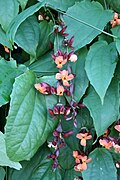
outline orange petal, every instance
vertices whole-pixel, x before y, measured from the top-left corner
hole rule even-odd
[[[78,151],[73,151],[73,156],[75,159],[78,155]]]
[[[119,133],[120,131],[120,125],[115,125],[114,129],[115,128]]]
[[[82,165],[82,170],[86,170],[87,169],[87,165],[86,162],[83,162]]]
[[[82,146],[86,146],[86,139],[83,138],[83,140],[82,138],[80,143]]]

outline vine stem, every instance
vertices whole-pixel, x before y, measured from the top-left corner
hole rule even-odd
[[[65,15],[66,16],[67,16],[76,21],[86,25],[92,28],[101,32],[102,33],[107,35],[116,39],[118,39],[120,38],[116,36],[109,33],[94,26],[84,21],[74,17],[71,15],[64,12],[60,10],[56,9],[56,11],[58,11],[60,13]],[[53,9],[55,8],[53,7],[52,6],[47,4],[47,6],[48,6]]]

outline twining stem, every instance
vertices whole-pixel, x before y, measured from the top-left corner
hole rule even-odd
[[[94,26],[84,21],[74,17],[73,16],[62,11],[57,9],[54,9],[60,13],[65,15],[66,16],[70,17],[70,18],[75,20],[76,21],[86,25],[92,28],[101,32],[102,33],[107,35],[116,39],[118,39],[120,38],[116,36],[109,33]],[[53,7],[52,6],[47,4],[47,6],[48,6],[53,9],[55,8]]]

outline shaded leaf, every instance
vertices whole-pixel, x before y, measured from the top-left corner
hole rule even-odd
[[[39,30],[41,33],[38,46],[37,49],[37,57],[39,57],[45,54],[50,48],[51,33],[53,29],[53,23],[51,22],[48,23],[47,21],[42,21],[39,25],[40,30]]]
[[[0,176],[1,180],[4,180],[5,176],[5,172],[4,168],[0,167]]]
[[[86,180],[94,180],[94,179],[98,180],[102,180],[102,179],[106,180],[110,179],[111,180],[117,180],[116,168],[115,168],[111,154],[105,149],[103,148],[97,148],[92,152],[91,152],[90,156],[92,159],[92,160],[89,164],[88,162],[88,166],[87,170],[83,171],[82,174],[83,178]]]
[[[116,27],[111,29],[113,34],[114,35],[118,37],[119,38],[115,38],[114,40],[116,43],[116,47],[120,55],[120,26],[116,26]]]
[[[16,62],[14,60],[8,61],[7,62],[4,58],[0,58],[0,106],[1,106],[9,102],[10,98],[10,93],[11,95],[12,88],[15,78],[16,77],[26,71],[26,67],[23,65],[21,65],[17,67]]]
[[[119,111],[119,100],[118,85],[118,81],[115,79],[113,79],[107,91],[105,96],[103,106],[99,97],[95,91],[93,87],[90,87],[88,94],[84,99],[84,104],[86,105],[90,112],[91,116],[93,119],[94,124],[96,132],[98,137],[103,134],[106,130],[112,123],[118,119]]]
[[[93,86],[100,97],[103,104],[105,94],[113,76],[115,70],[116,64],[116,60],[118,56],[117,53],[115,46],[115,44],[113,43],[109,45],[108,45],[106,41],[99,41],[95,43],[91,46],[91,47],[89,51],[86,59],[85,68],[88,77],[92,86]]]
[[[29,69],[36,73],[38,76],[44,75],[45,76],[49,74],[49,75],[54,74],[57,72],[58,72],[58,71],[54,62],[51,56],[52,52],[50,52],[42,56],[36,61],[33,63],[29,65]]]
[[[106,1],[108,5],[109,4],[115,11],[120,12],[120,1],[118,0],[108,0]]]
[[[14,39],[17,31],[22,22],[24,22],[28,17],[32,15],[36,12],[42,7],[44,6],[44,2],[42,3],[38,2],[40,3],[34,4],[36,5],[31,6],[22,12],[15,18],[14,19],[11,23],[7,31],[8,38],[11,43],[14,44]]]
[[[74,97],[75,101],[79,102],[83,95],[84,95],[87,88],[89,84],[89,80],[88,80],[85,70],[85,62],[87,53],[87,49],[85,48],[82,49],[77,52],[78,56],[78,60],[74,63],[72,63],[72,70],[75,75],[76,73],[76,77],[75,77],[73,82],[74,84]]]
[[[4,45],[2,46],[8,46],[6,47],[11,48],[11,45],[7,39],[6,33],[5,32],[0,25],[0,44]]]
[[[14,170],[9,168],[8,171],[8,180],[22,180],[20,179],[30,180],[32,175],[34,171],[39,165],[43,159],[46,159],[48,154],[50,154],[50,150],[45,146],[47,145],[44,145],[40,147],[36,154],[32,157],[30,161],[23,161],[21,162],[22,168],[23,169],[18,170],[20,171]]]
[[[72,179],[77,178],[81,176],[81,173],[76,171],[72,168],[73,169],[67,170],[65,171],[64,178],[62,179],[67,180],[74,180]]]
[[[18,1],[20,4],[22,8],[22,10],[24,10],[27,4],[28,0],[18,0]]]
[[[92,1],[92,2],[87,1],[83,1],[79,3],[77,3],[71,7],[67,10],[66,15],[63,16],[65,22],[68,27],[66,31],[69,35],[69,37],[75,36],[75,41],[74,39],[73,47],[75,47],[75,50],[79,49],[87,44],[89,44],[97,35],[101,33],[107,23],[111,20],[113,15],[111,11],[107,10],[104,10],[102,6],[97,2]],[[80,22],[76,21],[75,18],[81,21],[83,22]],[[95,29],[94,27],[99,28],[100,30],[100,31]],[[70,15],[73,18],[68,17]],[[67,15],[68,13],[68,16]],[[93,27],[90,27],[91,26]]]
[[[54,121],[52,117],[50,115],[48,111],[49,108],[53,107],[54,104],[56,104],[56,97],[54,96],[48,95],[50,96],[45,96],[39,93],[34,87],[36,80],[35,74],[29,71],[15,79],[15,82],[13,86],[13,90],[11,96],[10,108],[7,120],[6,128],[5,132],[6,138],[6,142],[7,152],[10,158],[11,159],[15,161],[28,160],[32,157],[40,146],[44,143],[48,136],[54,129],[58,121]]]
[[[22,168],[21,164],[17,162],[14,162],[10,160],[6,153],[6,149],[4,135],[1,131],[0,134],[0,166],[10,166],[8,167],[14,168],[18,170],[20,170],[20,168]],[[3,176],[4,174],[4,172],[2,171]]]
[[[18,46],[19,46],[25,51],[29,54],[34,57],[36,57],[36,51],[39,41],[40,34],[39,25],[37,21],[37,18],[34,16],[30,16],[32,17],[28,17],[19,27],[15,37],[15,41]]]
[[[2,0],[0,2],[1,11],[0,9],[0,24],[1,24],[3,29],[6,31],[8,28],[11,22],[15,17],[18,13],[19,11],[19,3],[15,0],[8,0],[10,1],[6,0],[2,1]]]

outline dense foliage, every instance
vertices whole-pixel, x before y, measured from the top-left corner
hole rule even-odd
[[[120,123],[119,104],[120,58],[120,0],[18,0],[1,0],[0,5],[0,103],[0,180],[17,180],[50,180],[114,180],[120,179]]]

